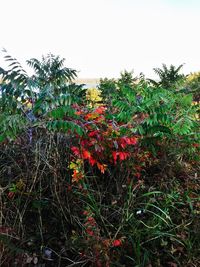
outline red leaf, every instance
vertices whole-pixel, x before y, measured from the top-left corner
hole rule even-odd
[[[116,164],[117,158],[118,156],[120,160],[121,161],[126,160],[130,155],[130,153],[128,152],[119,152],[113,151],[112,154],[114,160],[114,164]]]
[[[83,159],[90,159],[91,155],[90,152],[84,149],[82,151],[82,155]]]
[[[130,155],[129,154],[128,152],[117,152],[119,153],[119,157],[121,161],[126,160],[124,159],[128,159],[126,158]]]
[[[126,148],[127,144],[127,143],[126,139],[127,138],[123,137],[119,139],[118,142],[122,149],[123,147],[123,149]]]
[[[96,162],[96,160],[92,157],[90,155],[89,162],[92,167],[93,165],[94,167],[94,165]]]
[[[200,145],[200,144],[196,143],[194,143],[193,146],[194,147],[198,148]]]
[[[113,151],[112,154],[114,162],[114,164],[116,164],[117,158],[117,152],[115,151]]]
[[[125,139],[127,144],[130,145],[135,145],[137,142],[137,138],[135,137],[124,137],[124,139]]]
[[[71,149],[75,156],[80,156],[80,151],[78,147],[73,146],[72,148],[71,146]]]
[[[9,199],[13,199],[15,195],[15,193],[13,192],[9,192],[7,196],[8,196]]]
[[[87,210],[84,210],[83,213],[83,215],[87,216],[89,213]]]
[[[90,236],[94,236],[94,231],[90,230],[91,229],[86,229],[87,234]]]
[[[114,240],[112,244],[114,247],[118,247],[122,245],[122,241],[119,239],[115,239],[117,240]]]
[[[90,222],[94,222],[95,221],[93,217],[92,218],[91,216],[87,218],[87,221]]]
[[[119,144],[123,149],[126,148],[127,145],[135,145],[137,142],[137,138],[135,137],[122,137],[118,139],[118,142]]]
[[[91,132],[87,135],[90,137],[93,137],[97,135],[98,134],[98,130],[96,130]]]

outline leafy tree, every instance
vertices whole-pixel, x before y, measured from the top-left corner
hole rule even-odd
[[[0,109],[1,113],[0,118],[0,139],[3,140],[7,137],[10,138],[14,138],[18,132],[24,131],[27,127],[32,127],[32,124],[36,119],[42,121],[44,118],[44,122],[49,120],[50,113],[54,119],[56,119],[61,116],[65,116],[72,115],[71,108],[72,103],[83,101],[83,97],[85,94],[85,90],[82,85],[76,85],[73,81],[77,74],[75,70],[64,67],[64,59],[60,59],[60,57],[50,54],[46,57],[42,57],[42,61],[35,59],[28,60],[27,63],[33,68],[35,73],[30,77],[18,61],[10,56],[6,53],[5,60],[9,62],[8,71],[0,67],[0,76],[2,76],[0,101]],[[73,126],[65,123],[65,127],[60,124],[60,128],[64,128],[66,129]],[[9,119],[9,123],[7,123],[8,117]]]
[[[124,70],[124,71],[120,73],[120,79],[119,77],[118,82],[119,86],[121,84],[127,85],[125,86],[130,86],[130,87],[134,86],[135,82],[137,82],[138,78],[133,76],[133,71],[129,72],[126,70]]]
[[[103,99],[104,99],[104,102],[110,105],[111,104],[113,95],[117,95],[119,96],[121,89],[119,88],[124,87],[129,87],[137,91],[138,89],[139,80],[140,81],[144,81],[144,77],[142,73],[141,72],[140,77],[134,77],[133,72],[134,71],[129,72],[126,70],[124,70],[124,71],[120,73],[120,77],[117,79],[107,79],[109,78],[100,79],[100,83],[98,87],[101,90]]]
[[[104,100],[105,103],[110,104],[111,104],[112,96],[113,94],[117,92],[118,89],[117,88],[116,80],[115,79],[111,79],[105,78],[104,79],[100,79],[100,84],[99,82],[98,88],[101,92],[101,95]]]
[[[184,80],[184,75],[179,73],[183,66],[183,64],[182,64],[177,67],[173,66],[175,65],[170,65],[170,67],[167,67],[166,64],[162,64],[162,68],[155,68],[153,69],[156,74],[157,75],[159,76],[159,80],[158,82],[154,80],[150,79],[149,80],[153,85],[157,87],[161,87],[165,89],[179,88],[182,84]]]
[[[37,59],[33,58],[27,61],[27,64],[33,68],[35,72],[35,74],[31,77],[33,81],[35,81],[40,91],[47,87],[48,86],[50,91],[54,96],[62,93],[66,93],[67,90],[66,83],[72,82],[72,81],[77,75],[76,71],[72,69],[64,67],[64,64],[65,60],[63,57],[62,59],[58,56],[56,56],[52,54],[48,54],[45,58],[43,55],[41,62]]]
[[[9,66],[8,70],[6,70],[2,68],[0,68],[0,74],[2,78],[1,85],[0,83],[1,89],[1,107],[0,105],[1,112],[5,111],[9,111],[9,113],[15,112],[13,113],[15,113],[20,111],[21,107],[19,109],[19,99],[23,104],[24,99],[28,97],[31,93],[28,89],[28,76],[26,72],[22,67],[20,63],[14,58],[6,54],[5,59],[5,60],[9,62]]]
[[[171,90],[166,90],[162,88],[155,89],[146,85],[145,87],[142,82],[137,85],[141,93],[138,96],[138,91],[134,90],[130,87],[122,86],[113,98],[112,105],[114,109],[112,114],[116,120],[121,122],[126,127],[132,127],[133,132],[136,132],[143,137],[143,145],[147,147],[153,152],[160,150],[158,143],[163,144],[163,151],[166,150],[166,154],[171,153],[171,155],[176,155],[180,152],[181,157],[185,154],[192,156],[193,152],[188,144],[199,143],[198,127],[199,127],[197,119],[196,121],[197,108],[192,103],[192,95],[187,93],[187,95],[182,92],[178,92]]]

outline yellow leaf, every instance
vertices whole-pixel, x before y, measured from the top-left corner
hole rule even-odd
[[[73,162],[71,162],[69,166],[69,169],[75,169],[77,166],[78,165]]]

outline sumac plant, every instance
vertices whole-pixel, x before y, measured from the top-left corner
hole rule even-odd
[[[0,266],[25,266],[39,258],[38,266],[50,260],[51,266],[93,266],[97,267],[126,266],[191,266],[199,266],[193,256],[199,259],[199,181],[197,174],[199,167],[198,161],[200,150],[198,107],[192,101],[192,95],[150,86],[143,77],[140,81],[136,81],[126,72],[118,81],[104,79],[99,87],[103,99],[90,100],[82,87],[71,83],[77,73],[63,66],[63,61],[51,55],[40,62],[34,59],[27,63],[36,71],[30,78],[18,62],[9,56],[5,57],[10,63],[8,71],[0,68],[2,79],[0,86],[0,172],[1,187]],[[179,177],[188,177],[180,181]],[[176,171],[171,171],[172,166]]]
[[[84,134],[80,135],[77,132],[74,136],[73,146],[71,146],[72,158],[69,167],[72,171],[72,182],[78,182],[83,179],[86,174],[88,164],[89,165],[103,174],[111,168],[117,165],[120,166],[124,164],[122,163],[131,160],[132,167],[131,170],[132,175],[139,178],[142,167],[139,162],[145,162],[149,154],[140,149],[140,137],[132,132],[129,128],[125,128],[123,124],[120,124],[115,121],[110,119],[105,106],[101,106],[91,109],[83,107],[74,104],[75,113],[79,118],[75,122],[83,127]]]
[[[199,121],[197,117],[198,111],[198,107],[193,104],[193,99],[192,94],[185,95],[184,93],[174,91],[170,91],[160,88],[150,87],[148,84],[141,81],[134,88],[129,85],[124,84],[120,84],[117,91],[112,95],[112,118],[125,125],[130,128],[130,130],[140,136],[142,144],[144,149],[149,149],[156,157],[158,152],[162,152],[165,156],[170,155],[170,158],[176,157],[183,159],[194,158],[194,152],[197,161],[199,153],[197,147],[199,146],[194,147],[194,144],[200,144],[199,133]]]

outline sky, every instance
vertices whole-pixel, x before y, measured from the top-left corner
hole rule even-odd
[[[25,60],[32,58],[38,58],[51,52],[66,59],[66,66],[77,70],[80,78],[101,78],[105,77],[114,78],[118,77],[121,71],[125,70],[132,71],[137,75],[142,72],[149,78],[154,78],[153,67],[161,67],[163,62],[168,65],[172,64],[176,66],[185,63],[182,71],[186,74],[196,71],[200,71],[200,37],[199,33],[200,21],[200,0],[16,0],[0,0],[0,49],[5,48],[9,54],[18,59],[26,69]],[[4,66],[3,56],[0,52],[0,66]]]

